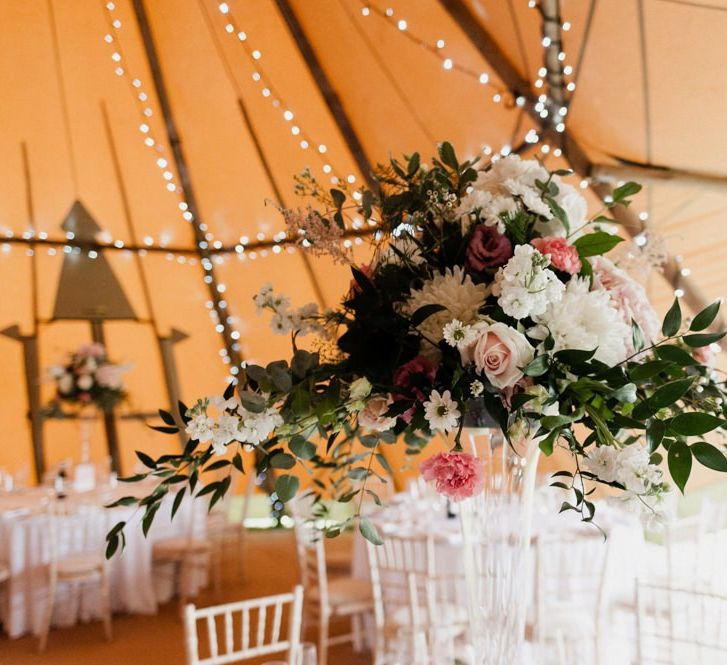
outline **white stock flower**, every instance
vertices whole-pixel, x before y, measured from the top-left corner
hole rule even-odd
[[[614,482],[617,478],[617,470],[618,450],[614,447],[607,445],[591,447],[587,452],[584,459],[587,469],[604,482]]]
[[[451,322],[444,326],[443,331],[443,339],[451,346],[460,349],[464,348],[475,342],[477,338],[477,333],[472,326],[463,323],[457,319],[453,319]]]
[[[433,390],[430,394],[428,400],[424,402],[425,417],[432,431],[440,431],[445,433],[453,430],[457,428],[461,414],[457,407],[457,402],[451,399],[451,395],[449,390],[444,391],[441,395],[437,390]]]
[[[619,451],[618,458],[618,465],[616,473],[616,480],[625,487],[627,491],[639,494],[646,492],[651,485],[658,484],[661,479],[661,472],[657,466],[649,463],[650,456],[647,447],[637,443],[626,446]]]
[[[283,419],[274,407],[268,407],[260,413],[254,413],[246,410],[243,406],[239,409],[241,425],[240,423],[238,440],[244,443],[251,444],[258,444],[266,440],[275,430],[284,423]]]
[[[531,245],[517,245],[514,250],[514,254],[507,264],[498,270],[492,292],[498,297],[498,302],[506,314],[516,319],[537,316],[543,314],[550,303],[559,302],[565,288],[553,271],[548,269],[549,259],[541,254]]]
[[[631,335],[631,330],[613,304],[607,291],[601,290],[589,291],[589,279],[573,277],[568,283],[562,296],[559,300],[548,305],[545,311],[535,315],[533,319],[542,327],[531,332],[534,337],[544,339],[549,331],[554,341],[553,352],[565,349],[590,350],[596,349],[595,359],[612,366],[621,362],[627,357],[627,341]]]
[[[213,435],[214,420],[204,411],[193,412],[191,419],[186,426],[185,431],[190,438],[203,443],[212,439]]]
[[[235,440],[239,440],[240,433],[239,429],[240,419],[236,416],[225,414],[219,416],[212,433],[212,446],[216,454],[220,455],[225,453],[226,445]]]
[[[446,269],[444,274],[436,274],[419,289],[412,290],[403,308],[403,314],[410,316],[422,306],[436,304],[446,308],[429,316],[418,328],[426,339],[436,343],[442,340],[444,326],[454,319],[467,324],[474,322],[478,316],[478,312],[489,292],[488,286],[481,284],[475,284],[459,265],[451,269]],[[434,350],[429,342],[423,339],[422,352],[431,354]]]

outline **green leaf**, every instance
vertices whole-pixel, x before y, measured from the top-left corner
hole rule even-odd
[[[171,511],[171,515],[170,519],[173,519],[179,508],[185,496],[186,488],[181,488],[177,493],[174,499]]]
[[[269,374],[274,385],[280,392],[288,393],[292,387],[292,379],[288,370],[276,365],[271,368]]]
[[[709,327],[715,320],[720,310],[721,302],[719,301],[715,301],[697,314],[692,321],[689,328],[692,331],[700,331]]]
[[[159,426],[149,426],[150,429],[163,433],[168,434],[175,434],[179,432],[179,427]]]
[[[294,467],[296,463],[295,457],[281,451],[277,451],[269,458],[269,463],[272,468],[283,469],[290,469]]]
[[[340,190],[332,188],[329,192],[334,202],[335,207],[340,210],[344,204],[346,199],[346,195]]]
[[[549,367],[549,359],[547,355],[543,354],[535,357],[523,370],[523,373],[528,376],[535,377],[540,376],[546,373]]]
[[[632,341],[635,352],[640,352],[644,348],[645,344],[644,336],[640,327],[633,318],[631,321],[632,333]]]
[[[168,425],[176,427],[177,423],[171,413],[161,409],[158,410],[159,415],[163,422]]]
[[[682,316],[679,300],[675,298],[674,302],[666,314],[662,326],[662,334],[666,337],[671,337],[677,334],[681,326]]]
[[[284,503],[293,498],[298,490],[299,486],[299,481],[297,477],[289,475],[282,475],[276,480],[275,491],[280,501]]]
[[[316,452],[316,447],[313,443],[308,441],[300,435],[295,435],[290,440],[288,444],[290,450],[300,459],[309,460],[313,458]]]
[[[382,467],[389,475],[393,477],[393,471],[388,461],[382,453],[376,453],[375,456],[379,463]]]
[[[454,170],[458,170],[459,165],[453,146],[449,142],[445,141],[440,144],[438,148],[439,157],[443,163]]]
[[[646,438],[650,452],[654,452],[658,448],[662,441],[666,430],[666,424],[664,421],[657,419],[653,419],[648,426],[646,432]]]
[[[707,346],[720,340],[727,335],[727,331],[712,333],[704,333],[690,334],[686,335],[682,338],[685,344],[693,348],[698,348]]]
[[[602,231],[598,231],[581,236],[573,243],[577,250],[580,257],[590,257],[604,254],[612,249],[624,239],[619,236]]]
[[[629,370],[629,375],[632,381],[642,381],[648,379],[673,366],[674,362],[666,360],[653,360],[637,365]]]
[[[239,393],[241,402],[244,408],[253,413],[262,413],[265,409],[267,405],[265,398],[258,394],[251,391],[246,390]]]
[[[640,192],[643,186],[635,182],[629,181],[613,190],[612,194],[613,202],[616,203],[624,203],[626,199]]]
[[[141,462],[147,467],[151,469],[155,469],[156,465],[155,461],[150,456],[143,452],[139,450],[135,451],[136,455]]]
[[[243,462],[241,454],[238,452],[232,457],[232,464],[240,473],[244,473],[244,469]]]
[[[410,325],[413,327],[417,327],[433,314],[445,310],[445,306],[438,304],[430,304],[419,307],[410,317]]]
[[[638,420],[643,420],[658,412],[661,409],[672,405],[684,395],[692,386],[695,378],[691,377],[690,378],[680,379],[667,383],[658,388],[650,397],[637,405],[634,409],[632,415]]]
[[[364,516],[360,516],[359,521],[359,530],[363,537],[374,545],[383,545],[383,541],[379,535],[374,525],[370,522],[368,518]]]
[[[688,445],[678,438],[670,445],[668,453],[668,467],[672,478],[683,494],[684,488],[691,472],[692,462],[692,453]]]
[[[569,365],[576,364],[581,364],[588,361],[595,355],[597,348],[592,349],[594,350],[587,350],[565,349],[557,352],[553,355],[556,359]]]
[[[682,367],[698,364],[689,353],[679,346],[669,344],[656,347],[655,352],[658,357],[664,360],[668,360],[677,364]]]
[[[671,422],[670,429],[674,432],[686,436],[696,436],[704,434],[717,428],[724,426],[727,422],[717,417],[710,414],[699,412],[693,412],[691,413],[682,413],[674,417]]]
[[[541,418],[540,423],[542,427],[549,431],[551,431],[564,426],[572,422],[572,417],[565,415],[555,415],[553,416],[545,416]]]
[[[693,444],[690,448],[693,455],[702,465],[713,470],[721,472],[727,472],[727,458],[721,450],[706,442],[702,441]]]

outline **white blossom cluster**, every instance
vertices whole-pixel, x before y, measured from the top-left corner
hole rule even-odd
[[[562,297],[565,287],[552,270],[548,269],[549,259],[541,254],[531,245],[517,245],[514,250],[514,256],[497,272],[493,286],[493,292],[498,298],[498,302],[506,314],[518,320],[544,314],[550,304],[559,301]]]
[[[291,304],[289,298],[281,294],[275,294],[271,283],[266,283],[253,298],[259,315],[266,309],[270,310],[273,314],[270,325],[274,333],[283,335],[295,332],[301,335],[312,333],[320,334],[324,331],[321,322],[321,316],[315,303],[310,303],[297,309],[291,309]]]
[[[192,438],[202,443],[210,442],[216,454],[224,454],[228,444],[235,441],[248,445],[256,445],[266,440],[275,430],[285,422],[274,407],[267,407],[258,413],[250,411],[243,406],[237,397],[226,399],[220,396],[213,396],[197,402],[186,414],[190,419],[184,431]]]

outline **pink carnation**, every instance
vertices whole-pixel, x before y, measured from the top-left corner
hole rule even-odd
[[[497,268],[505,264],[513,255],[513,249],[510,240],[503,234],[498,231],[496,227],[480,224],[475,227],[466,250],[466,264],[469,269],[476,272],[480,272],[484,270]]]
[[[535,238],[531,240],[531,244],[543,255],[549,255],[552,266],[559,270],[572,275],[580,272],[582,265],[577,249],[573,246],[568,244],[567,239],[553,236],[547,236],[540,238]]]
[[[82,345],[77,349],[76,354],[77,356],[86,357],[90,357],[99,358],[105,356],[105,350],[104,345],[99,343],[94,342]]]
[[[457,502],[471,497],[481,492],[484,487],[484,478],[482,464],[472,455],[460,452],[446,452],[437,454],[422,463],[420,469],[422,476],[426,481],[435,483],[436,490],[453,501]]]
[[[423,402],[428,398],[419,386],[423,380],[430,385],[434,380],[438,368],[438,364],[421,355],[419,355],[401,366],[394,372],[393,378],[393,382],[395,386],[405,393],[410,393],[418,402]],[[413,416],[415,409],[414,405],[402,414],[401,417],[405,422],[409,423]],[[394,400],[398,401],[407,397],[398,393],[394,393]]]
[[[648,297],[644,288],[624,271],[617,267],[607,257],[597,256],[591,259],[594,277],[594,288],[601,288],[608,291],[611,300],[621,314],[623,320],[630,328],[632,319],[638,324],[647,343],[650,344],[656,340],[660,330],[660,321],[649,301]],[[627,350],[630,355],[634,352],[632,341],[630,335],[626,342]]]

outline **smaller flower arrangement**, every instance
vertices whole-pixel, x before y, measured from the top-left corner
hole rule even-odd
[[[55,413],[60,412],[60,404],[64,403],[80,407],[94,405],[103,410],[110,410],[126,397],[123,384],[123,374],[129,368],[110,362],[104,345],[96,342],[82,345],[72,353],[66,364],[52,366],[48,371],[56,385],[56,395],[50,409]]]

